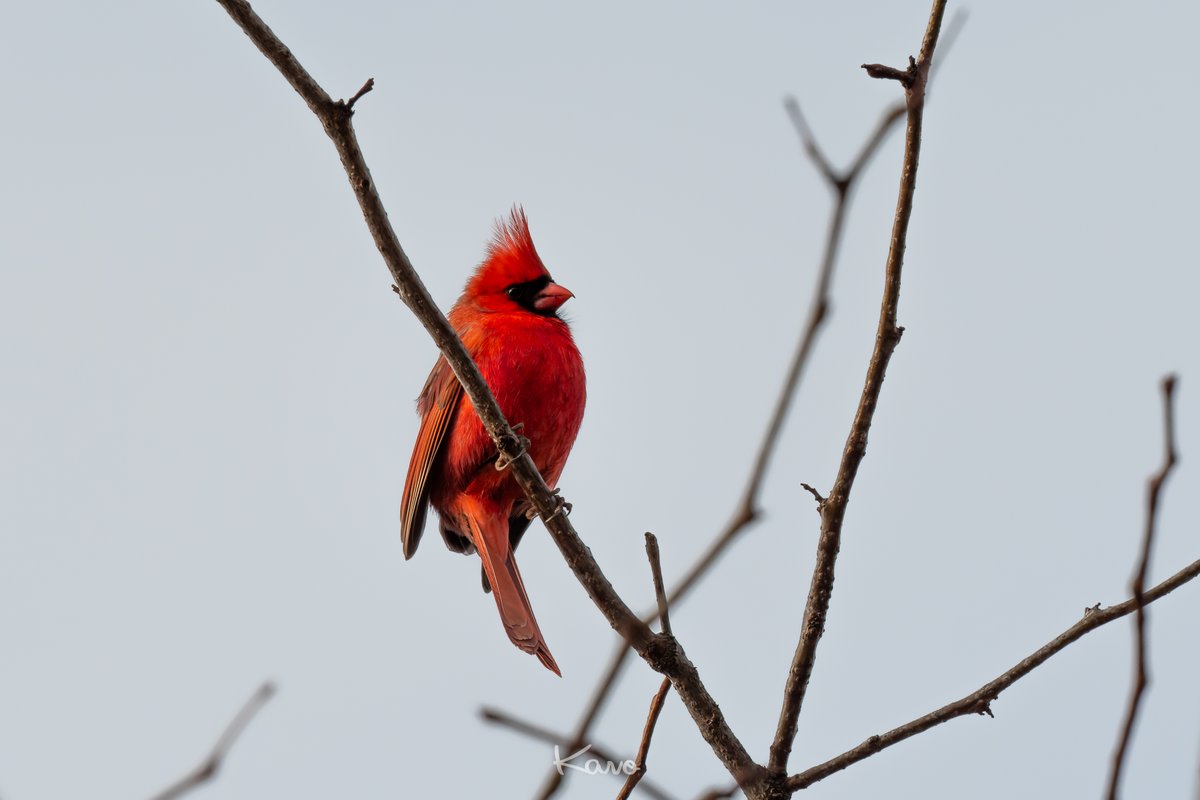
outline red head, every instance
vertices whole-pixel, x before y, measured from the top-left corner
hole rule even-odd
[[[509,220],[497,222],[495,235],[488,248],[487,255],[465,287],[463,299],[471,301],[482,310],[497,312],[514,312],[523,311],[544,316],[553,317],[560,306],[574,295],[568,290],[554,283],[535,249],[523,209],[516,207],[511,213]]]

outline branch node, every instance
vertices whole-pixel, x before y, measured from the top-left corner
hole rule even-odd
[[[1101,609],[1101,605],[1098,601],[1097,603],[1090,607],[1086,607],[1083,612],[1084,619],[1095,613],[1098,613]]]

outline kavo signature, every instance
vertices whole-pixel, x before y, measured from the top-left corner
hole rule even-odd
[[[615,775],[620,774],[630,775],[637,771],[637,764],[632,760],[626,760],[617,762],[607,761],[602,761],[596,758],[589,758],[581,764],[571,763],[577,758],[588,752],[593,746],[589,744],[577,751],[565,757],[562,756],[558,745],[554,745],[554,757],[553,764],[560,776],[564,774],[564,768],[583,772],[590,775],[603,774]]]

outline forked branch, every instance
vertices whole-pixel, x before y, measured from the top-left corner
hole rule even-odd
[[[866,451],[866,444],[887,366],[903,332],[896,320],[904,253],[916,186],[924,108],[925,86],[945,11],[946,0],[934,0],[919,58],[912,61],[913,80],[905,85],[906,115],[907,122],[899,194],[885,269],[885,284],[875,344],[857,409],[832,488],[821,508],[821,527],[816,558],[803,618],[801,635],[788,673],[780,716],[767,767],[773,775],[785,773],[797,730],[799,716],[816,657],[817,646],[823,633],[833,587],[835,562],[839,551],[843,521],[854,481]]]

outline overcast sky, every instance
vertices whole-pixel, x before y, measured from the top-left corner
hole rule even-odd
[[[397,504],[418,422],[413,403],[437,354],[426,333],[394,296],[331,145],[308,110],[213,0],[106,2],[11,3],[0,31],[0,66],[7,84],[0,148],[0,798],[146,798],[193,767],[252,689],[269,677],[280,687],[203,798],[530,797],[551,766],[552,748],[481,723],[476,710],[491,703],[565,732],[573,726],[615,641],[537,522],[519,552],[529,595],[564,676],[561,681],[508,643],[477,566],[429,538],[411,563],[401,557]],[[892,362],[848,515],[833,602],[791,765],[796,772],[979,687],[1078,619],[1085,606],[1124,599],[1142,525],[1144,481],[1161,461],[1160,376],[1177,370],[1180,467],[1168,485],[1151,576],[1157,582],[1199,556],[1200,358],[1196,342],[1197,3],[978,2],[932,91],[900,308],[906,335]],[[448,308],[483,252],[494,220],[522,202],[544,261],[577,298],[566,306],[589,371],[588,414],[561,483],[576,526],[619,591],[639,609],[653,600],[641,534],[658,534],[669,584],[703,550],[732,512],[808,306],[831,198],[799,147],[780,100],[795,93],[835,163],[850,160],[899,87],[864,77],[861,62],[900,64],[920,46],[928,2],[764,3],[409,3],[258,0],[255,7],[334,97],[376,78],[354,121],[397,233],[436,299]],[[856,195],[826,327],[763,490],[763,516],[673,617],[677,634],[751,754],[766,759],[806,595],[819,520],[800,481],[829,489],[870,354],[900,162],[900,135],[890,137]],[[1124,620],[1086,637],[1002,695],[991,718],[960,718],[812,787],[812,798],[1098,797],[1129,687],[1131,626]],[[1192,797],[1200,751],[1200,584],[1185,587],[1150,610],[1153,680],[1127,771],[1128,797]],[[669,698],[654,743],[649,774],[681,798],[730,781],[676,698]],[[593,739],[622,754],[634,751],[657,676],[634,664]],[[574,775],[566,797],[611,798],[613,778]]]

